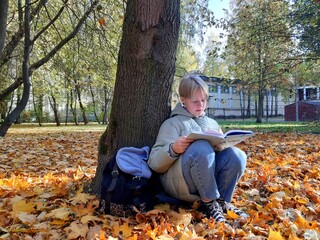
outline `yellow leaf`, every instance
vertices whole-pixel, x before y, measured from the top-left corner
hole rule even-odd
[[[227,215],[233,219],[235,219],[239,218],[239,215],[238,215],[232,211],[228,210],[227,211]]]
[[[300,189],[300,185],[299,181],[295,180],[294,183],[293,188],[294,186],[295,191],[296,190]]]
[[[73,205],[75,205],[79,203],[84,203],[84,204],[88,202],[88,200],[92,199],[94,197],[88,194],[83,193],[79,193],[81,194],[77,194],[74,198],[70,199],[72,200],[71,203]]]
[[[296,196],[295,195],[294,200],[301,204],[305,204],[309,202],[310,201],[306,198],[300,197],[301,196]]]
[[[55,219],[51,221],[50,224],[52,225],[56,225],[60,226],[61,224],[61,226],[66,224],[66,221],[64,220]]]
[[[299,239],[295,233],[291,233],[288,239],[293,240],[300,240],[300,237]]]
[[[186,226],[188,226],[190,223],[192,219],[192,217],[191,213],[186,212],[181,209],[180,208],[180,212],[178,213],[174,211],[171,211],[167,214],[169,215],[172,222],[173,223],[177,226],[181,225]]]
[[[273,231],[270,227],[269,232],[268,240],[284,240],[284,239],[281,235],[280,231]]]
[[[89,229],[87,225],[82,224],[75,221],[71,223],[69,227],[65,228],[65,230],[68,236],[68,239],[74,239],[81,238],[85,238],[87,233],[88,233]]]
[[[127,222],[122,225],[120,227],[118,223],[117,222],[114,226],[113,224],[113,230],[114,236],[121,236],[123,238],[128,238],[131,234],[132,230],[131,226],[130,228]]]
[[[12,208],[13,208],[13,212],[14,214],[15,215],[21,212],[32,213],[35,209],[35,204],[31,202],[27,203],[25,200],[21,200],[21,201],[14,202]]]
[[[47,218],[55,218],[63,220],[67,220],[69,219],[69,215],[72,213],[70,209],[68,208],[62,208],[64,207],[56,209],[55,209],[51,211],[51,212],[46,215]]]
[[[88,222],[95,222],[100,221],[101,223],[102,219],[95,216],[89,215],[85,216],[81,218],[81,223],[86,224],[88,224]]]

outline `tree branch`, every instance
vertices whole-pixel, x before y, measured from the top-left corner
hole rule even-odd
[[[83,25],[87,18],[93,10],[96,7],[100,0],[95,0],[91,5],[89,9],[87,10],[79,21],[74,30],[65,38],[59,42],[57,46],[52,49],[46,56],[34,63],[30,65],[29,70],[30,70],[29,75],[31,76],[35,70],[39,68],[41,66],[49,61],[59,50],[73,38],[74,38],[79,31],[82,25]],[[0,102],[2,101],[10,94],[22,84],[22,77],[18,77],[16,81],[13,83],[7,88],[0,93]]]

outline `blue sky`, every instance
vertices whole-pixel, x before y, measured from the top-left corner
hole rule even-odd
[[[209,9],[213,11],[214,12],[214,16],[219,19],[224,17],[224,13],[223,9],[229,9],[229,0],[209,0],[208,5]]]

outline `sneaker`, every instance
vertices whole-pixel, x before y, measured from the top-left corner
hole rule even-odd
[[[223,200],[224,199],[219,198],[218,200],[217,198],[217,201],[223,212],[226,213],[229,211],[231,211],[235,213],[237,215],[242,218],[247,218],[250,216],[243,211],[234,206],[230,203]]]
[[[208,218],[212,217],[215,221],[216,222],[226,222],[226,220],[224,216],[221,208],[219,204],[216,200],[213,200],[209,202],[203,202],[203,204],[205,208],[205,212]]]

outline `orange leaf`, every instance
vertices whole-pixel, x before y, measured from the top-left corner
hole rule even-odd
[[[305,219],[299,214],[298,213],[295,223],[298,227],[304,229],[304,228],[307,229],[315,229],[318,225],[317,221],[310,222]]]
[[[100,26],[105,26],[106,24],[105,18],[101,17],[101,19],[100,17],[98,21]]]

